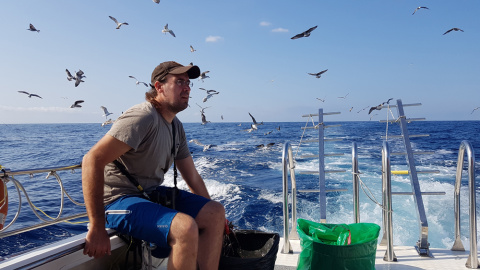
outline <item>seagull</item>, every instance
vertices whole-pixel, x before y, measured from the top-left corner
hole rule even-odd
[[[77,87],[80,83],[81,82],[85,82],[81,79],[87,76],[84,76],[84,72],[82,70],[78,70],[80,71],[76,72],[75,83],[75,87]]]
[[[212,145],[210,144],[206,145],[202,143],[196,139],[193,139],[188,142],[192,142],[199,146],[203,146],[203,150],[204,152],[209,149],[217,145]]]
[[[43,98],[36,94],[25,92],[27,91],[18,91],[19,93],[23,93],[27,95],[28,95],[29,99],[30,98],[33,96],[43,99]]]
[[[307,74],[317,77],[315,78],[320,78],[322,74],[326,72],[327,71],[329,70],[327,69],[322,71],[321,71],[317,73],[309,73]]]
[[[480,107],[477,107],[473,109],[471,113],[472,115],[474,111],[478,109],[480,109]]]
[[[380,104],[374,107],[371,107],[369,110],[368,114],[369,114],[374,110],[381,110],[383,106],[383,105],[388,104],[389,104],[390,100],[394,99],[392,98],[388,99],[387,101]]]
[[[100,107],[104,112],[104,114],[103,117],[104,115],[106,120],[107,116],[113,114],[113,113],[108,112],[107,108],[103,106],[100,106]]]
[[[66,69],[67,76],[67,80],[69,81],[76,80],[76,78],[72,76],[68,69]]]
[[[116,29],[121,29],[119,28],[123,25],[128,25],[128,23],[126,22],[120,23],[116,20],[117,19],[111,16],[108,17],[113,20],[116,24],[117,25]]]
[[[346,99],[346,98],[349,94],[348,92],[345,96],[339,97],[338,98]]]
[[[352,106],[349,110],[349,112],[351,112],[353,108]]]
[[[207,121],[206,118],[205,114],[202,112],[201,115],[202,121],[202,125],[204,125],[208,123],[210,123],[210,121]]]
[[[325,102],[325,97],[324,99],[316,98],[318,100],[322,102]]]
[[[106,120],[106,121],[102,123],[102,127],[106,126],[104,125],[112,124],[115,122],[111,120],[113,119],[110,119]]]
[[[281,128],[280,126],[279,126],[280,127],[276,128],[279,132]]]
[[[197,103],[196,102],[197,106],[199,106],[201,109],[201,113],[203,114],[205,109],[209,108],[211,106],[207,107],[202,107]]]
[[[292,39],[296,39],[304,37],[309,37],[312,31],[316,29],[317,27],[318,26],[314,26],[307,30],[299,34],[298,34],[291,38]]]
[[[145,87],[148,87],[149,85],[147,83],[139,81],[133,76],[128,76],[128,77],[133,79],[136,80],[136,85],[140,84],[141,83],[145,85]]]
[[[29,28],[25,30],[33,31],[32,32],[34,31],[39,32],[41,31],[39,30],[38,30],[32,25],[34,24],[29,24]]]
[[[159,4],[160,2],[160,0],[152,0],[153,2]]]
[[[190,50],[193,54],[194,51],[197,51],[192,47],[194,46],[190,45]]]
[[[203,97],[203,102],[205,102],[215,94],[219,94],[217,93],[211,93],[213,94],[208,94],[204,99]]]
[[[74,102],[75,103],[71,105],[70,108],[72,108],[79,107],[77,108],[83,107],[79,104],[84,102],[84,100],[83,100],[78,100]]]
[[[168,28],[168,22],[164,27],[164,29],[162,29],[162,32],[166,34],[166,33],[170,33],[174,38],[175,36],[175,35],[173,31],[169,29]]]
[[[422,9],[430,9],[427,7],[419,6],[421,7],[417,7],[412,14],[413,16],[417,10]]]
[[[258,125],[263,125],[263,120],[261,123],[257,123],[254,117],[249,113],[250,117],[252,118],[253,124],[251,125],[252,129],[256,130],[258,129]]]
[[[453,28],[452,28],[446,31],[443,35],[444,35],[452,31],[458,31],[465,32],[463,30],[455,27]]]
[[[215,90],[211,89],[213,90],[208,90],[204,88],[199,88],[199,89],[207,92],[207,94],[219,94],[219,92]]]
[[[201,79],[203,83],[204,79],[209,78],[211,78],[205,74],[211,72],[209,71],[205,71],[203,72],[202,72],[199,78],[200,81]]]

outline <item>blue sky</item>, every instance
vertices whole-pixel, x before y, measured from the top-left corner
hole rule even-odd
[[[428,120],[480,120],[480,109],[472,112],[480,103],[480,1],[415,1],[411,0],[381,1],[330,0],[326,1],[277,1],[271,0],[211,1],[163,0],[157,5],[152,0],[118,1],[82,1],[53,0],[49,1],[0,1],[1,38],[0,79],[0,123],[102,123],[105,119],[99,106],[106,106],[114,119],[131,106],[144,101],[145,86],[137,85],[130,75],[148,83],[153,68],[161,62],[171,59],[186,65],[192,61],[210,76],[204,81],[194,80],[189,108],[177,115],[184,122],[201,122],[200,109],[196,103],[204,107],[207,120],[214,122],[251,122],[249,112],[260,122],[305,121],[300,115],[317,112],[320,107],[326,112],[342,112],[328,119],[334,121],[364,121],[386,119],[386,110],[368,114],[366,107],[374,106],[390,98],[401,99],[404,104],[422,103],[422,106],[405,108],[408,117],[424,117]],[[86,79],[77,87],[66,79],[65,69],[84,71]],[[308,38],[289,39],[315,25],[319,25]],[[198,87],[217,90],[221,93],[202,103],[206,93]],[[109,15],[129,24],[117,30]],[[71,109],[70,104],[79,99],[84,100],[83,107]],[[160,32],[167,23],[177,37]],[[41,95],[43,99],[29,97],[16,91],[25,91]],[[318,79],[309,74],[329,69]],[[454,27],[465,30],[442,35],[446,31]],[[26,31],[31,22],[40,32]],[[411,15],[418,6],[429,7]],[[197,50],[190,53],[190,44]]]

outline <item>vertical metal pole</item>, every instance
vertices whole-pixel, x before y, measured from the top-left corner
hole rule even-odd
[[[296,185],[295,170],[294,172],[295,166],[293,156],[293,152],[291,147],[289,147],[288,150],[288,157],[290,173],[291,184],[292,208],[292,227],[289,235],[289,239],[294,239],[298,240],[299,238],[298,233],[296,229],[297,225],[296,211],[297,199],[297,190]]]
[[[282,160],[283,169],[282,170],[282,177],[283,183],[282,187],[283,195],[283,208],[284,230],[284,245],[282,249],[282,253],[293,253],[293,251],[289,239],[289,220],[288,216],[289,212],[288,207],[288,172],[287,155],[289,150],[291,150],[290,143],[286,142],[283,149]]]
[[[388,143],[384,140],[382,150],[382,193],[384,225],[384,229],[387,241],[387,249],[384,257],[384,261],[397,261],[393,248],[393,236],[392,213],[392,204],[391,181],[390,152]]]
[[[460,239],[460,186],[462,175],[464,156],[465,151],[467,152],[468,162],[469,198],[469,212],[470,246],[470,252],[466,264],[467,268],[478,268],[477,243],[477,227],[476,216],[475,171],[475,159],[473,149],[468,141],[462,141],[459,151],[458,161],[456,175],[454,196],[455,206],[455,243],[451,250],[464,250],[463,245]]]
[[[359,202],[359,177],[358,172],[359,174],[358,165],[358,161],[357,146],[356,142],[352,142],[352,164],[353,186],[353,199],[354,223],[360,223]]]
[[[319,187],[320,193],[319,191],[320,214],[320,223],[326,223],[326,191],[325,176],[324,153],[324,130],[323,109],[320,108],[318,113],[319,121],[318,119],[319,141]]]

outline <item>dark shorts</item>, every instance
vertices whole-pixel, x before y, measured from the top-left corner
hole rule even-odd
[[[186,191],[180,190],[176,200],[176,210],[171,209],[150,201],[141,196],[129,195],[121,197],[105,207],[105,211],[120,210],[129,210],[130,212],[126,214],[106,214],[106,227],[114,229],[121,234],[125,234],[154,244],[158,247],[152,251],[152,255],[160,258],[169,256],[170,248],[167,242],[167,237],[170,229],[171,223],[176,213],[181,212],[195,218],[204,205],[211,200]],[[161,186],[156,189],[168,189],[168,187]]]

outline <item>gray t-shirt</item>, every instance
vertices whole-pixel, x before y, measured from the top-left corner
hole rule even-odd
[[[148,101],[134,106],[121,115],[115,122],[107,134],[127,144],[132,148],[120,157],[119,156],[118,161],[125,165],[128,172],[135,177],[144,190],[148,191],[163,183],[164,179],[164,175],[173,163],[172,154],[172,125],[167,122]],[[105,178],[104,193],[104,204],[109,204],[121,196],[135,194],[140,194],[137,188],[120,171],[113,163],[109,163],[105,168],[104,174]],[[173,121],[176,130],[175,134],[176,154],[175,159],[179,160],[189,157],[190,153],[182,123],[175,117]]]

